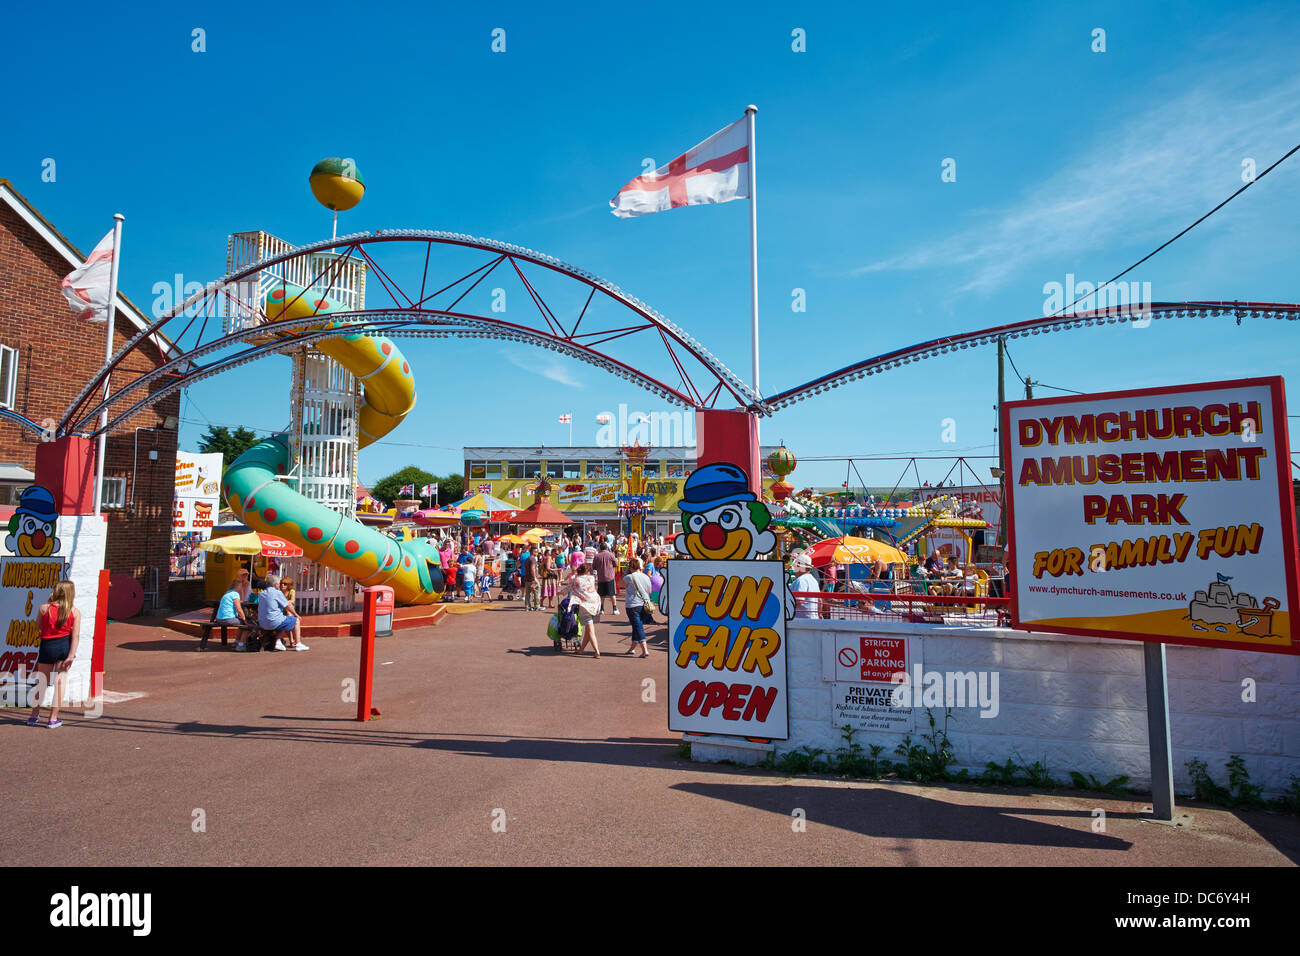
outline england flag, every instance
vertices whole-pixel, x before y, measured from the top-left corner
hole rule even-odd
[[[572,424],[572,415],[567,413],[559,416],[558,423],[563,424]]]
[[[78,313],[78,317],[94,321],[106,321],[108,312],[108,302],[111,272],[115,252],[114,245],[114,232],[110,231],[97,245],[83,264],[62,280],[61,290],[73,311]]]
[[[688,205],[721,203],[750,196],[750,147],[747,118],[743,117],[652,173],[639,176],[628,182],[610,202],[612,214],[621,218],[635,217]]]
[[[421,489],[421,493],[422,497],[430,497],[436,495],[438,491],[438,484],[434,483],[424,485]]]

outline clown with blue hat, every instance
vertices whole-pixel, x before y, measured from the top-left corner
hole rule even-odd
[[[683,520],[683,531],[674,538],[674,548],[679,557],[701,560],[755,560],[775,550],[778,538],[769,528],[771,517],[767,507],[751,490],[747,473],[735,464],[717,463],[700,467],[685,480],[679,505]],[[787,620],[793,615],[793,600],[787,589],[785,600]],[[668,601],[666,583],[661,594],[665,607]]]
[[[8,524],[9,533],[5,540],[5,547],[11,553],[26,557],[48,557],[60,549],[60,540],[55,536],[58,514],[52,494],[44,487],[32,486],[22,491],[19,504]]]
[[[698,559],[725,560],[750,560],[773,551],[777,537],[768,529],[770,516],[766,507],[749,488],[748,475],[733,464],[709,464],[698,469],[685,481],[680,505],[685,530],[675,539],[674,548],[680,554]]]

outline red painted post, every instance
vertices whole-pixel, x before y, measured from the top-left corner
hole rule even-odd
[[[394,593],[391,587],[380,585],[363,589],[363,609],[361,655],[359,668],[357,721],[365,721],[381,716],[381,712],[372,705],[373,669],[374,665],[374,647],[376,636],[391,636],[394,605]]]
[[[108,600],[110,581],[110,570],[101,568],[99,578],[93,636],[90,697],[93,699],[102,696],[107,636]]]
[[[35,482],[51,492],[59,513],[63,515],[84,515],[93,512],[95,477],[95,447],[89,439],[66,436],[50,442],[43,442],[36,447]]]
[[[757,417],[743,410],[698,409],[696,413],[696,431],[697,467],[718,463],[733,464],[745,470],[749,478],[751,491],[761,496],[762,482]]]

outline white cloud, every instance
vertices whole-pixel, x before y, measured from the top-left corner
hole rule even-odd
[[[1128,117],[1116,114],[1092,117],[1072,128],[1092,134],[1084,150],[1057,172],[1027,188],[1019,199],[1000,210],[985,211],[979,224],[854,270],[851,275],[932,268],[955,270],[959,291],[991,292],[1027,268],[1050,263],[1051,279],[1060,280],[1066,271],[1114,269],[1129,265],[1107,251],[1137,241],[1155,246],[1178,233],[1242,185],[1242,158],[1253,157],[1260,172],[1300,140],[1300,77],[1266,86],[1259,76],[1234,84],[1213,68],[1199,73],[1214,78],[1214,85],[1194,86],[1176,97]],[[1297,155],[1179,243],[1195,241],[1198,232],[1222,225],[1229,217],[1245,215],[1247,202],[1264,191],[1288,191],[1300,159]],[[1275,204],[1256,204],[1250,212],[1276,214]],[[1107,277],[1086,275],[1094,281]]]
[[[565,361],[543,353],[539,350],[522,355],[506,350],[501,351],[507,361],[521,369],[537,374],[563,385],[580,388],[585,387],[572,374],[572,364],[575,360]]]

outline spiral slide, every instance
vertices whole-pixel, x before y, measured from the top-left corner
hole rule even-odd
[[[257,443],[229,466],[223,476],[223,493],[231,509],[252,529],[284,538],[303,548],[305,557],[342,572],[365,586],[385,584],[393,588],[398,603],[413,605],[439,602],[446,587],[437,549],[425,539],[400,542],[305,497],[277,478],[286,474],[289,464],[288,436],[276,435]],[[386,337],[347,333],[318,341],[316,347],[353,373],[363,383],[364,397],[358,423],[358,448],[365,447],[395,429],[415,405],[415,389],[410,367],[394,343]],[[323,317],[317,328],[346,328],[346,324],[329,319],[330,313],[342,311],[334,302],[287,282],[272,289],[266,297],[265,310],[269,319]]]

